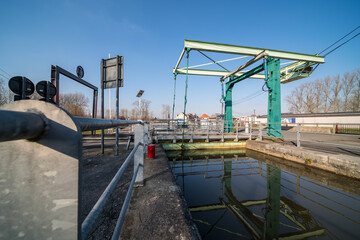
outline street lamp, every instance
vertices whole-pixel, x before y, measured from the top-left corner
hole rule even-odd
[[[144,92],[144,90],[140,90],[137,94],[137,95],[135,96],[139,98],[139,102],[138,105],[139,111],[140,119],[137,120],[141,120],[141,97]]]

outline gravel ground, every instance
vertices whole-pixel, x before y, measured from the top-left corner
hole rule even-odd
[[[120,142],[119,147],[119,156],[115,156],[115,147],[111,141],[105,141],[105,153],[101,155],[100,141],[85,141],[83,144],[83,149],[82,182],[81,205],[80,223],[84,220],[113,177],[121,166],[132,149],[126,150],[126,142]],[[116,225],[117,220],[131,180],[133,172],[133,161],[131,161],[127,168],[107,202],[102,212],[93,227],[93,230],[87,239],[111,239],[112,234]]]

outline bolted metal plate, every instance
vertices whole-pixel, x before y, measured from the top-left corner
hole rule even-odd
[[[116,81],[118,81],[118,85],[119,87],[123,87],[123,71],[124,73],[123,66],[123,61],[124,61],[122,56],[117,56],[117,57],[104,60],[104,64],[102,67],[102,71],[104,71],[104,79],[102,79],[102,82],[104,89],[111,88],[116,88]]]
[[[0,143],[0,224],[1,228],[0,239],[15,239],[21,237],[25,239],[78,239],[79,229],[78,219],[79,209],[79,179],[81,151],[81,131],[67,112],[55,105],[43,101],[27,100],[21,100],[1,107],[0,109],[24,112],[36,112],[41,113],[49,119],[49,128],[42,138],[36,141],[18,140]]]

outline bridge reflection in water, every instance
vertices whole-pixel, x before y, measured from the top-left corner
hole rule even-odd
[[[198,151],[194,152],[167,152],[171,166],[187,202],[194,221],[196,224],[203,239],[240,239],[244,238],[255,239],[302,239],[315,237],[322,239],[358,239],[360,226],[360,200],[359,191],[360,181],[312,170],[300,165],[285,165],[277,160],[263,155],[255,156],[258,160],[243,150],[232,150],[224,152]]]

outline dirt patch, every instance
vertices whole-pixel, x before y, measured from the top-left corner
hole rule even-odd
[[[83,151],[81,177],[81,196],[80,201],[81,205],[80,222],[83,222],[86,217],[116,173],[133,148],[126,150],[126,146],[127,142],[120,142],[119,147],[119,156],[115,156],[115,150],[114,141],[105,141],[105,153],[101,155],[100,141],[85,141],[83,145]],[[133,161],[131,161],[107,202],[102,212],[94,225],[93,230],[87,239],[111,239],[116,223],[132,177],[133,171]]]

